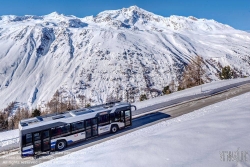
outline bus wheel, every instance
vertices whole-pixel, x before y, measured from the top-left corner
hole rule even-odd
[[[59,140],[58,142],[57,140],[56,149],[56,150],[60,151],[66,148],[66,141],[64,140]]]
[[[118,126],[116,125],[112,125],[111,128],[111,133],[116,133],[118,130]]]

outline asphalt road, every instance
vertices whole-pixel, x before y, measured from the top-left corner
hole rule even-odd
[[[155,112],[133,119],[131,127],[124,129],[120,130],[117,134],[108,134],[95,138],[86,141],[80,142],[69,147],[65,150],[61,152],[52,153],[51,155],[44,155],[39,157],[38,159],[28,158],[21,159],[19,154],[17,151],[6,154],[0,157],[0,167],[21,167],[32,166],[36,164],[44,162],[64,155],[73,152],[80,150],[111,139],[118,137],[137,130],[155,124],[164,120],[168,120],[193,111],[212,104],[231,98],[250,91],[250,84],[249,84],[238,87],[235,87],[229,90],[224,92],[218,93],[221,90],[214,90],[211,96],[205,97],[206,96],[200,97],[195,98],[201,98],[195,100],[184,103],[167,108],[167,106],[162,106],[163,110]],[[151,109],[151,111],[157,108]]]

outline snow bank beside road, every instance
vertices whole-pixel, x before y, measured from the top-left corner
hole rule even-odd
[[[4,140],[6,140],[18,137],[19,135],[19,130],[17,129],[13,130],[11,130],[3,132],[0,132],[0,142]]]
[[[117,138],[98,144],[64,156],[38,165],[35,167],[45,167],[57,165],[61,167],[71,167],[81,164],[85,166],[118,166],[122,167],[146,166],[173,166],[177,167],[188,166],[196,167],[205,166],[218,166],[222,167],[235,166],[250,166],[250,148],[249,141],[250,135],[249,131],[250,123],[250,93],[247,93],[230,99],[201,109],[188,114],[147,127]],[[233,152],[237,151],[244,152],[247,159],[243,157],[238,157],[238,162],[228,158],[226,152]]]
[[[19,134],[19,130],[17,129],[8,131],[4,132],[1,132],[0,135],[0,152],[9,150],[19,147],[19,137],[18,139]]]

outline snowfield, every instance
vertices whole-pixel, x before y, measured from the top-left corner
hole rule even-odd
[[[185,65],[196,55],[202,56],[205,60],[206,73],[211,80],[218,80],[218,73],[223,66],[230,65],[236,72],[238,76],[250,76],[250,34],[244,31],[237,30],[227,25],[219,23],[214,20],[200,19],[191,16],[187,17],[177,16],[163,17],[144,10],[136,6],[130,7],[117,10],[110,10],[102,12],[95,16],[90,16],[82,18],[55,13],[42,16],[16,16],[12,15],[0,16],[0,98],[0,109],[6,108],[9,103],[15,101],[30,108],[43,107],[53,96],[57,90],[65,103],[70,100],[80,101],[79,95],[85,95],[93,105],[103,103],[112,95],[126,99],[126,90],[134,88],[137,101],[140,95],[146,93],[147,89],[155,90],[159,92],[173,81],[176,85]]]
[[[74,167],[78,165],[84,166],[123,167],[147,166],[150,167],[155,166],[159,167],[163,166],[186,167],[206,167],[216,166],[225,167],[236,166],[243,167],[250,166],[250,147],[249,142],[250,134],[249,130],[250,124],[250,93],[247,93],[209,106],[173,119],[161,122],[152,126],[144,128],[116,138],[87,148],[35,166],[38,167],[48,167],[52,166],[69,167]],[[234,153],[238,151],[240,156],[233,161],[224,153],[228,151]],[[240,157],[242,152],[246,155],[246,159]]]

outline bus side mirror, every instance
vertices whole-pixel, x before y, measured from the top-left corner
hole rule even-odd
[[[134,108],[135,111],[137,109],[135,105],[132,105],[130,106]]]

